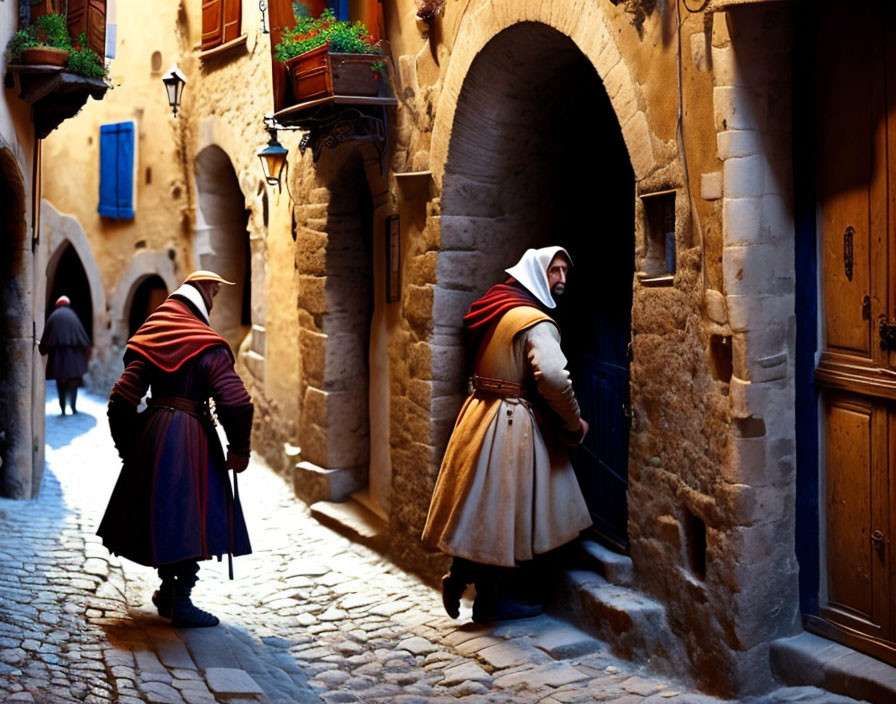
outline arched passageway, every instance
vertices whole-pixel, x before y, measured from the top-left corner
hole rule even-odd
[[[93,308],[90,285],[84,266],[74,247],[70,243],[66,243],[62,248],[50,261],[47,274],[46,317],[51,313],[59,296],[64,295],[68,296],[71,301],[71,306],[80,319],[89,337],[93,341]]]
[[[441,250],[437,272],[434,348],[442,344],[455,361],[449,387],[455,390],[458,407],[466,374],[458,312],[493,283],[507,276],[503,273],[527,248],[561,244],[569,250],[574,261],[567,292],[556,312],[582,412],[593,428],[586,444],[591,453],[580,450],[572,456],[600,538],[624,550],[627,546],[628,364],[634,259],[634,175],[617,118],[602,82],[591,63],[568,37],[545,25],[528,22],[509,27],[492,39],[472,62],[458,100],[443,181]],[[451,428],[446,420],[436,436],[445,441]]]
[[[234,282],[236,286],[224,286],[216,298],[211,317],[212,326],[229,342],[235,353],[251,328],[251,261],[248,228],[248,212],[245,207],[245,198],[240,188],[235,171],[227,154],[218,146],[208,146],[200,151],[195,161],[195,173],[198,203],[195,234],[195,249],[199,268],[211,270]]]
[[[132,295],[128,312],[128,337],[132,336],[153,310],[165,300],[169,292],[164,280],[159,275],[150,275],[138,283]]]

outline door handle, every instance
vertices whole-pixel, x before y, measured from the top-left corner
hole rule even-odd
[[[885,538],[883,534],[880,530],[875,530],[871,536],[871,540],[874,546],[877,551],[880,558],[884,558],[884,552]]]

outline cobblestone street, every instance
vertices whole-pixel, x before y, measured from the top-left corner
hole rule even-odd
[[[108,434],[103,400],[82,394],[79,415],[60,417],[52,394],[47,401],[47,468],[39,500],[28,502],[0,501],[0,700],[10,702],[148,702],[202,704],[209,702],[392,702],[408,704],[443,702],[542,702],[546,704],[593,701],[633,704],[668,702],[703,704],[721,701],[688,691],[678,683],[647,674],[635,664],[614,659],[599,642],[548,616],[491,627],[473,625],[467,603],[458,622],[445,617],[437,592],[364,547],[351,542],[316,522],[277,475],[257,460],[241,477],[241,493],[255,553],[235,561],[235,581],[228,581],[226,563],[204,563],[194,599],[220,617],[223,625],[211,629],[175,630],[157,616],[148,599],[156,585],[155,571],[111,558],[94,533],[119,470],[118,459]],[[854,701],[808,688],[778,690],[761,702],[845,703]]]

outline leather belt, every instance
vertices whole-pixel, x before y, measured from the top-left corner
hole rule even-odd
[[[180,410],[200,419],[206,417],[205,404],[180,397],[150,397],[148,400],[148,405],[158,408],[171,411]]]
[[[523,385],[519,383],[507,380],[490,378],[472,375],[472,385],[475,390],[508,398],[525,398]]]

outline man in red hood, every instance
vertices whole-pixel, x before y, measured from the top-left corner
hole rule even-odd
[[[198,577],[199,561],[228,554],[228,558],[252,552],[238,494],[231,491],[228,470],[240,473],[248,466],[253,404],[234,368],[234,357],[228,343],[209,326],[209,313],[220,286],[231,284],[213,272],[196,271],[149,316],[128,343],[124,357],[126,368],[111,393],[108,411],[111,433],[124,464],[98,532],[110,552],[157,569],[162,583],[152,599],[160,614],[179,627],[215,626],[219,621],[215,616],[194,606],[190,597]],[[226,459],[215,429],[214,417],[222,424],[229,442]],[[149,388],[148,410],[138,414],[137,407]],[[214,416],[208,403],[214,401]]]

